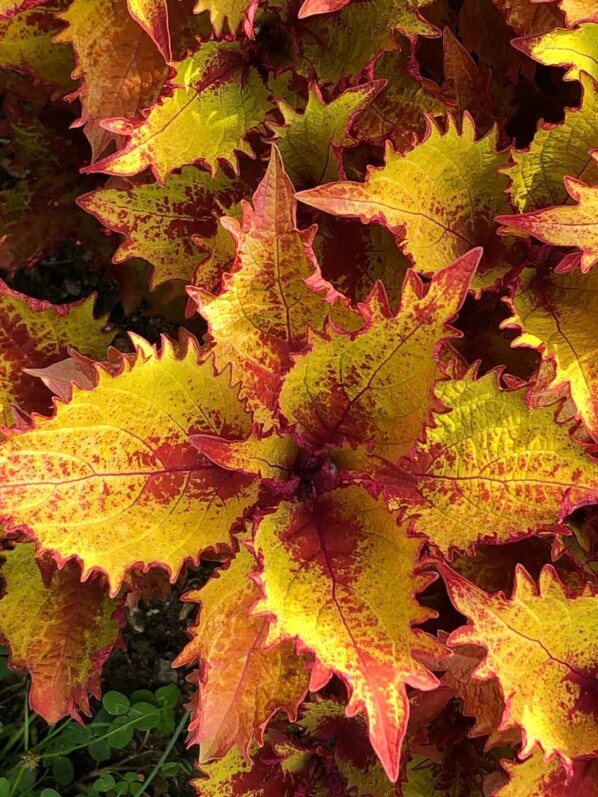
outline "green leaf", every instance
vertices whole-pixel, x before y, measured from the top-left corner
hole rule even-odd
[[[155,695],[151,690],[147,689],[140,689],[135,691],[131,694],[130,699],[131,703],[133,704],[141,702],[155,703]]]
[[[154,729],[158,724],[160,717],[160,713],[154,705],[144,702],[140,702],[133,705],[129,711],[128,715],[131,720],[135,720],[135,729],[145,731]]]
[[[59,792],[52,788],[44,788],[41,793],[39,797],[61,797],[61,794]]]
[[[9,797],[11,785],[7,778],[3,777],[0,777],[0,797]]]
[[[164,707],[161,712],[155,728],[165,735],[171,734],[175,726],[175,718],[173,709],[168,707]]]
[[[95,793],[102,793],[107,792],[114,788],[116,782],[113,776],[108,773],[104,774],[94,782],[92,788]]]
[[[181,697],[180,689],[174,683],[166,686],[161,687],[156,690],[155,697],[157,705],[161,707],[176,707],[180,701]]]
[[[111,690],[104,695],[102,702],[104,707],[108,713],[114,716],[120,716],[124,715],[129,711],[131,704],[128,698],[123,694],[117,691]]]
[[[58,785],[65,786],[70,785],[74,779],[74,768],[70,759],[66,757],[60,757],[53,760],[51,769],[53,778],[57,783]]]
[[[123,749],[129,745],[134,735],[135,726],[131,723],[131,719],[128,717],[119,717],[115,719],[110,730],[110,735],[107,740],[113,749]]]
[[[165,777],[173,777],[183,771],[183,766],[178,762],[169,762],[164,764],[163,764],[160,770],[160,774]]]
[[[109,760],[111,756],[111,748],[107,738],[103,740],[94,742],[89,745],[88,750],[91,757],[98,763]]]

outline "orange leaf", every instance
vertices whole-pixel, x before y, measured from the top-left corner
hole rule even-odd
[[[155,101],[167,75],[167,68],[153,42],[128,14],[126,0],[75,0],[60,17],[68,26],[55,38],[56,42],[73,45],[77,61],[74,77],[82,79],[77,95],[81,101],[83,112],[78,124],[83,127],[92,149],[92,160],[96,160],[117,137],[101,125],[108,118],[136,116]]]
[[[305,695],[309,681],[309,657],[297,655],[292,642],[285,641],[264,650],[269,624],[266,617],[251,617],[250,613],[260,597],[260,591],[250,575],[258,569],[257,562],[243,546],[233,561],[203,588],[185,595],[185,600],[201,603],[199,620],[193,631],[193,639],[174,662],[176,667],[201,661],[199,692],[195,714],[190,723],[190,744],[200,744],[200,764],[226,755],[234,745],[247,756],[254,736],[261,745],[263,739],[263,731],[270,717],[279,709],[284,709],[293,720],[296,716],[297,708]]]
[[[412,576],[421,542],[408,538],[404,527],[400,527],[381,501],[376,501],[362,488],[353,486],[324,493],[309,503],[282,502],[274,513],[265,515],[258,526],[255,542],[256,551],[263,560],[262,579],[265,597],[256,610],[274,616],[269,642],[294,638],[313,651],[322,665],[340,675],[350,687],[348,717],[364,709],[368,719],[372,744],[390,778],[396,781],[399,771],[400,750],[408,719],[407,683],[425,691],[436,687],[439,682],[413,656],[418,651],[441,651],[434,640],[411,626],[430,615],[412,597],[425,583],[425,579]]]

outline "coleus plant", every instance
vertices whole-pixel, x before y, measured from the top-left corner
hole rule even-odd
[[[598,425],[596,128],[598,13],[591,2],[436,3],[400,0],[305,1],[185,0],[0,1],[0,90],[4,95],[2,137],[0,336],[0,519],[3,525],[0,631],[15,667],[30,671],[30,706],[52,723],[68,713],[80,719],[99,692],[102,664],[121,639],[126,603],[151,593],[156,572],[181,585],[188,565],[209,558],[215,570],[205,586],[182,596],[199,607],[195,627],[174,665],[196,667],[189,743],[199,745],[198,795],[591,795],[598,781],[597,584]],[[65,305],[31,297],[27,279],[64,240],[77,243],[94,266],[119,282],[123,307],[145,306],[178,322],[180,333],[150,342],[131,330],[128,341],[94,309],[93,295]]]

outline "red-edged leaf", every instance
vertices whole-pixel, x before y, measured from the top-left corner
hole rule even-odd
[[[36,561],[34,545],[20,544],[13,550],[1,552],[5,560],[0,572],[5,582],[5,595],[0,601],[0,636],[9,647],[11,667],[28,669],[31,677],[29,700],[31,708],[52,724],[68,714],[78,719],[79,713],[90,714],[88,693],[99,698],[101,667],[111,651],[120,642],[119,620],[116,616],[118,605],[107,598],[100,582],[96,579],[81,584],[79,567],[73,563],[54,573],[49,586],[45,586]]]
[[[315,653],[322,665],[340,675],[348,684],[350,696],[347,712],[350,717],[364,709],[368,719],[372,744],[390,778],[396,780],[399,773],[401,744],[405,733],[409,710],[405,687],[409,684],[423,690],[433,689],[439,682],[413,657],[417,652],[440,651],[433,639],[411,627],[412,623],[422,622],[429,613],[417,604],[413,595],[426,581],[412,576],[421,542],[409,538],[380,500],[376,501],[360,487],[349,487],[328,492],[306,503],[282,502],[274,513],[265,515],[257,528],[255,546],[263,562],[262,582],[266,596],[256,609],[274,616],[269,641],[296,638]]]
[[[201,590],[187,593],[185,600],[201,603],[199,619],[193,631],[193,639],[175,661],[175,667],[200,662],[200,678],[196,712],[189,725],[191,743],[200,745],[200,764],[226,755],[234,745],[247,756],[254,736],[261,745],[265,726],[276,710],[283,709],[294,719],[299,705],[305,695],[309,681],[309,657],[296,654],[293,644],[289,641],[264,649],[269,623],[265,617],[251,617],[251,612],[260,597],[260,591],[250,575],[258,569],[258,563],[243,546],[228,568],[222,571]]]

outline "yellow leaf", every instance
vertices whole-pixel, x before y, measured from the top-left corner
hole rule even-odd
[[[509,781],[494,793],[496,797],[553,797],[598,797],[598,762],[594,760],[581,760],[573,763],[573,773],[567,771],[556,758],[547,762],[541,752],[537,751],[523,762],[501,761],[509,776]]]
[[[236,33],[241,26],[246,36],[253,37],[253,23],[259,0],[197,0],[194,11],[197,14],[208,11],[213,29],[218,37],[222,34],[226,22],[230,33]]]
[[[166,61],[170,61],[172,57],[169,24],[169,14],[167,0],[127,0],[128,9],[133,19],[137,21],[142,28],[154,42]]]
[[[291,353],[303,349],[307,340],[307,327],[321,330],[334,302],[344,306],[340,296],[321,277],[312,247],[314,229],[298,230],[296,223],[296,203],[293,197],[293,188],[285,172],[277,148],[273,149],[268,169],[253,198],[253,206],[243,203],[243,217],[240,225],[235,219],[224,219],[223,223],[236,240],[237,253],[232,272],[224,277],[222,292],[217,297],[200,288],[189,288],[189,293],[208,322],[210,333],[215,342],[214,354],[216,362],[221,368],[231,363],[233,378],[242,382],[243,393],[256,410],[261,406],[272,406],[280,380],[291,365]],[[305,283],[309,277],[313,289]]]
[[[193,54],[182,61],[173,64],[175,73],[143,120],[135,123],[115,119],[109,126],[110,131],[129,136],[125,147],[87,170],[100,171],[119,176],[132,176],[150,167],[160,183],[174,170],[185,165],[197,163],[208,167],[214,176],[220,160],[232,164],[236,152],[253,153],[245,138],[249,132],[263,123],[270,106],[268,92],[257,70],[246,64],[239,43],[207,41]]]
[[[0,14],[0,68],[14,70],[60,88],[64,91],[72,87],[71,74],[73,67],[72,53],[64,48],[56,47],[53,42],[54,38],[61,29],[57,14],[65,8],[65,3],[59,0],[35,7],[28,7],[24,2],[14,15],[4,18]]]
[[[258,496],[253,479],[216,468],[189,441],[190,433],[209,433],[234,439],[249,434],[250,418],[239,401],[228,372],[215,376],[212,358],[200,362],[197,345],[189,338],[179,355],[172,344],[166,340],[161,354],[138,338],[136,357],[123,359],[121,372],[114,376],[98,368],[98,386],[90,391],[74,388],[71,403],[59,403],[52,419],[37,419],[32,429],[12,435],[0,449],[0,518],[10,527],[22,527],[35,537],[43,550],[50,550],[59,562],[75,556],[83,563],[84,577],[94,568],[106,573],[114,595],[131,566],[161,564],[174,580],[186,560],[196,561],[201,551],[230,543],[229,529]]]
[[[580,416],[591,433],[598,439],[598,269],[584,275],[578,271],[562,274],[550,274],[544,277],[536,276],[532,269],[525,272],[511,302],[514,312],[512,316],[504,321],[502,326],[519,329],[521,333],[510,345],[538,348],[546,359],[554,359],[556,370],[554,387],[567,383]]]
[[[234,182],[221,173],[213,180],[207,172],[195,167],[184,167],[180,173],[171,175],[164,184],[139,180],[129,181],[114,179],[105,186],[78,198],[78,203],[83,209],[92,214],[106,227],[125,236],[125,240],[116,251],[112,262],[121,263],[135,257],[144,257],[153,267],[150,282],[151,290],[166,280],[177,279],[200,284],[205,281],[211,289],[218,290],[222,267],[230,261],[235,252],[229,236],[225,236],[230,244],[224,257],[219,257],[217,250],[220,244],[218,220],[222,213],[243,195],[245,187],[241,181]]]
[[[422,4],[417,1],[407,7],[404,0],[363,0],[349,4],[332,15],[321,15],[295,20],[290,11],[288,23],[292,27],[298,46],[291,42],[289,56],[298,72],[311,79],[316,79],[319,84],[340,82],[346,75],[355,75],[371,64],[382,51],[398,49],[394,29],[403,30],[409,36],[421,35],[432,36],[440,35],[438,30],[417,12],[413,13]]]
[[[571,29],[557,28],[541,35],[512,40],[513,45],[539,62],[547,66],[557,66],[567,69],[562,79],[569,80],[580,80],[582,70],[587,72],[594,80],[598,80],[598,22],[585,22]]]
[[[369,167],[365,183],[343,181],[300,192],[297,197],[307,204],[335,215],[358,217],[364,223],[380,221],[393,232],[418,271],[429,274],[439,271],[476,246],[485,246],[485,260],[501,260],[503,253],[495,230],[494,215],[508,207],[504,193],[507,182],[506,178],[496,174],[498,169],[507,163],[509,154],[496,151],[497,134],[495,129],[476,141],[473,120],[465,113],[461,134],[451,120],[445,134],[433,123],[425,139],[404,155],[395,152],[391,145],[387,145],[385,165],[381,167]]]
[[[583,73],[580,77],[583,89],[583,95],[579,108],[566,110],[564,121],[560,124],[545,124],[539,127],[529,148],[520,151],[514,150],[512,154],[513,165],[502,170],[510,179],[509,194],[519,213],[553,205],[564,204],[568,197],[563,181],[564,176],[568,176],[591,183],[598,183],[598,165],[589,153],[596,145],[595,123],[598,112],[598,89],[595,81]]]
[[[342,165],[342,149],[355,143],[349,132],[354,121],[369,104],[383,85],[378,81],[346,90],[329,103],[325,103],[316,83],[310,86],[308,102],[304,112],[299,113],[284,101],[278,103],[285,125],[270,125],[279,138],[277,144],[290,179],[297,186],[316,185],[322,182],[339,178]]]
[[[532,752],[538,742],[547,756],[556,755],[568,765],[574,757],[592,755],[598,747],[598,728],[591,702],[596,689],[596,655],[598,651],[598,616],[595,597],[588,586],[581,595],[569,595],[550,565],[541,571],[538,588],[522,566],[517,565],[514,591],[510,601],[501,593],[489,595],[444,565],[441,571],[452,601],[458,610],[471,620],[471,624],[453,631],[447,643],[452,647],[473,644],[487,649],[487,654],[474,675],[480,679],[499,678],[506,700],[501,729],[520,725],[524,732],[522,757]]]
[[[579,261],[582,272],[587,273],[598,261],[598,185],[591,186],[569,177],[565,177],[564,184],[569,195],[577,204],[551,207],[518,215],[498,215],[496,221],[504,225],[504,234],[520,231],[524,234],[533,236],[554,246],[567,246],[576,247],[581,250]],[[593,154],[594,161],[598,161],[598,156]]]
[[[522,537],[543,528],[562,531],[561,520],[577,506],[595,502],[598,496],[598,468],[582,447],[571,438],[566,427],[555,422],[555,405],[532,410],[526,402],[525,390],[501,390],[497,384],[496,374],[492,372],[479,380],[469,376],[461,380],[440,383],[435,391],[449,412],[435,416],[435,426],[427,430],[425,442],[419,446],[413,470],[421,502],[419,506],[412,492],[402,495],[400,486],[395,493],[396,504],[417,514],[416,527],[444,551],[454,547],[464,550],[483,538],[505,543],[511,538]]]
[[[80,572],[73,562],[52,575],[50,586],[45,586],[35,558],[35,545],[19,543],[14,550],[4,550],[2,555],[6,560],[0,571],[5,582],[6,593],[0,602],[0,635],[9,648],[11,667],[28,669],[31,677],[29,700],[31,708],[52,725],[69,713],[77,719],[81,713],[90,714],[88,692],[99,698],[101,669],[105,660],[119,639],[119,620],[114,617],[118,605],[107,598],[98,579],[81,584]]]
[[[411,270],[405,279],[400,307],[396,313],[390,313],[384,293],[375,290],[363,308],[368,327],[354,336],[332,328],[324,335],[312,335],[309,350],[295,358],[294,366],[285,379],[279,400],[280,411],[303,440],[318,450],[347,443],[352,446],[368,445],[373,456],[395,460],[408,452],[421,432],[434,404],[432,387],[441,374],[433,355],[440,339],[450,335],[445,325],[456,315],[465,297],[481,253],[475,250],[435,276],[426,292],[420,279]]]
[[[0,414],[4,423],[11,424],[10,408],[12,404],[20,405],[25,412],[48,410],[49,397],[45,390],[41,389],[38,380],[26,373],[23,369],[42,368],[65,358],[70,347],[76,348],[82,353],[98,359],[103,359],[114,332],[103,330],[108,318],[95,319],[93,313],[95,298],[91,297],[72,305],[53,305],[47,302],[32,299],[14,291],[0,281]]]

